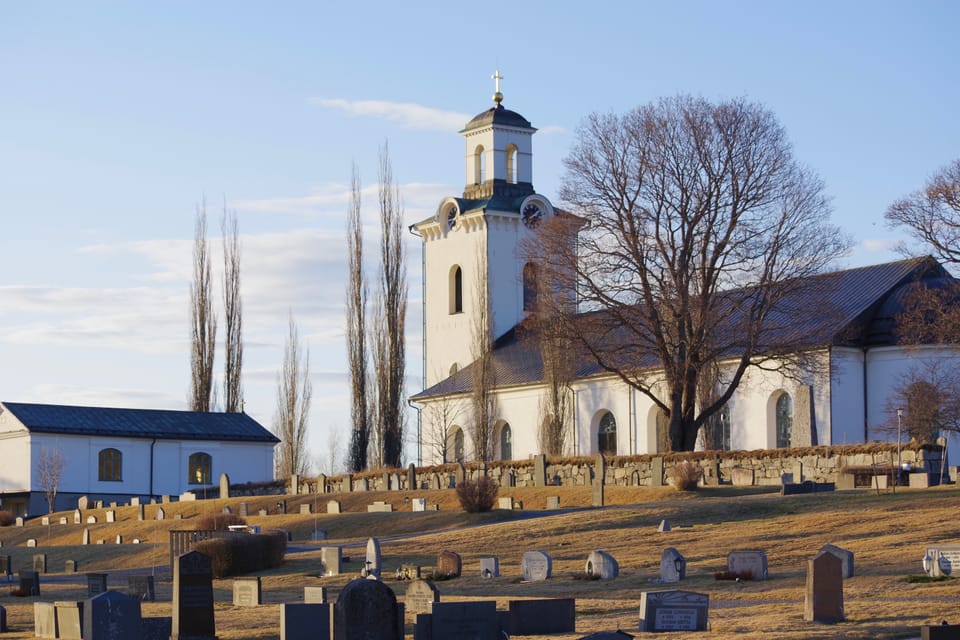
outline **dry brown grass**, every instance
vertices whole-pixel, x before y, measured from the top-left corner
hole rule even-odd
[[[955,518],[960,489],[953,487],[880,494],[865,491],[781,497],[768,489],[706,488],[691,494],[664,488],[607,487],[608,508],[591,509],[589,487],[504,490],[500,493],[524,501],[526,512],[461,513],[453,491],[338,494],[346,514],[249,517],[250,524],[294,530],[296,539],[306,539],[316,527],[325,529],[354,561],[344,565],[350,575],[319,579],[319,549],[290,554],[284,567],[262,572],[265,606],[251,610],[231,606],[231,580],[214,581],[218,636],[226,640],[279,638],[277,603],[302,601],[302,587],[308,584],[327,584],[332,597],[360,569],[364,540],[371,535],[380,536],[387,576],[402,563],[433,565],[440,549],[454,549],[463,556],[464,578],[438,583],[444,599],[494,598],[504,608],[508,599],[534,597],[577,597],[577,633],[552,637],[569,640],[594,631],[621,628],[636,634],[640,592],[664,587],[649,582],[658,574],[660,552],[667,546],[677,547],[688,559],[686,588],[711,594],[710,631],[706,634],[671,634],[670,638],[906,638],[919,636],[918,626],[944,619],[959,623],[960,580],[910,585],[904,577],[921,572],[920,561],[926,543],[960,541],[960,522]],[[118,509],[119,523],[90,525],[92,540],[141,537],[149,545],[78,545],[84,525],[40,525],[39,520],[0,530],[1,553],[13,555],[15,568],[27,567],[34,552],[48,552],[51,571],[60,571],[66,558],[81,560],[81,571],[165,565],[167,529],[192,527],[189,519],[246,500],[253,514],[261,507],[275,511],[277,496],[164,505],[169,517],[182,512],[188,522],[173,520],[137,522],[135,508]],[[845,582],[847,621],[835,626],[802,622],[805,562],[826,542],[855,551],[857,576]],[[737,584],[713,580],[713,573],[725,566],[726,553],[737,548],[767,549],[771,579]],[[611,553],[620,563],[621,576],[613,581],[573,581],[569,575],[583,570],[588,553],[599,547]],[[521,553],[533,549],[545,550],[554,558],[554,578],[544,583],[523,584],[519,581]],[[32,602],[37,598],[13,598],[3,589],[0,598],[15,631],[3,637],[33,638]],[[146,616],[170,616],[171,585],[165,568],[158,573],[158,602],[143,605]],[[83,599],[85,584],[58,584],[43,581],[43,601]],[[499,555],[502,577],[488,581],[479,577],[479,557]],[[296,512],[305,501],[324,509],[329,496],[287,496],[288,512]],[[422,497],[442,507],[439,512],[411,513],[407,498]],[[367,514],[364,507],[377,499],[394,503],[397,514]],[[547,496],[559,496],[563,510],[542,515]],[[663,517],[671,521],[673,531],[659,534],[656,526]],[[387,580],[401,597],[407,584]],[[39,549],[25,548],[28,536],[39,540]],[[123,581],[111,576],[110,588],[123,588]],[[148,519],[157,507],[147,507]]]

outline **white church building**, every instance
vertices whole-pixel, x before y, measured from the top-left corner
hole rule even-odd
[[[541,452],[538,433],[544,396],[543,365],[538,348],[523,339],[518,328],[528,314],[530,289],[523,281],[533,267],[525,262],[523,246],[535,238],[540,221],[563,213],[533,187],[533,126],[526,118],[503,107],[499,90],[493,107],[475,116],[460,133],[465,139],[465,186],[462,196],[442,199],[434,216],[411,225],[411,232],[422,238],[424,303],[424,389],[410,398],[420,408],[420,452],[423,464],[475,460],[471,439],[472,339],[479,300],[488,299],[491,318],[496,420],[493,449],[495,459],[524,459]],[[794,295],[793,303],[834,309],[794,329],[806,335],[809,353],[819,366],[804,375],[791,377],[751,368],[720,416],[723,449],[745,450],[814,445],[851,444],[892,437],[884,429],[897,419],[889,404],[904,375],[915,367],[945,357],[960,365],[958,350],[941,345],[905,346],[898,344],[894,321],[912,287],[951,278],[933,258],[919,258],[823,274],[812,279]],[[565,455],[630,455],[658,452],[658,407],[648,397],[586,360],[578,363],[571,388],[573,409]]]

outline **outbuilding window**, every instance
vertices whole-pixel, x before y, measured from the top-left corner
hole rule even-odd
[[[112,448],[108,448],[100,451],[98,457],[98,479],[101,481],[122,481],[122,454],[119,450]]]
[[[209,454],[202,452],[196,452],[189,457],[189,475],[188,480],[189,484],[204,485],[210,484],[211,480],[211,473],[212,459]]]

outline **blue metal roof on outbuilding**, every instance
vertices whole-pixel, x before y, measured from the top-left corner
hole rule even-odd
[[[93,407],[4,402],[3,407],[17,418],[30,432],[51,433],[67,435],[83,435],[182,440],[211,440],[276,443],[281,440],[245,413],[194,412],[184,411]]]

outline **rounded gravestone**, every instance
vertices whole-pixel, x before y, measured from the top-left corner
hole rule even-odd
[[[417,579],[412,581],[407,589],[404,600],[406,610],[412,613],[432,613],[433,604],[440,601],[440,593],[436,586],[430,581]]]
[[[551,577],[552,571],[552,560],[550,556],[544,552],[540,551],[529,551],[524,553],[522,560],[522,570],[523,580],[528,581],[543,581]]]
[[[373,575],[378,576],[380,575],[382,559],[379,540],[376,538],[369,538],[366,546],[365,567],[366,575]]]
[[[454,551],[444,550],[438,554],[437,563],[437,571],[440,576],[447,577],[460,577],[462,572],[462,560],[460,555]]]
[[[396,597],[391,588],[382,582],[374,580],[355,579],[347,584],[340,592],[334,607],[334,638],[349,640],[402,640],[403,618],[399,614]]]
[[[686,566],[686,560],[682,554],[673,547],[668,547],[662,552],[660,566],[660,578],[662,582],[667,583],[679,582],[685,578]]]
[[[597,576],[601,579],[611,579],[619,576],[619,567],[618,563],[612,555],[602,550],[595,550],[589,554],[585,567],[585,573],[590,576]]]

